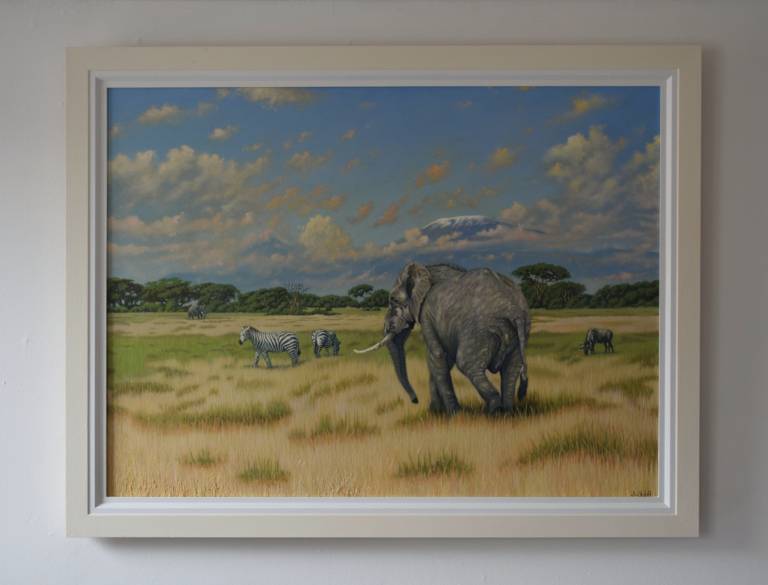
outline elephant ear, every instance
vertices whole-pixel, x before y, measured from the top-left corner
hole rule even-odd
[[[417,263],[411,263],[406,266],[401,274],[401,279],[404,275],[403,284],[405,285],[407,305],[414,320],[420,322],[420,312],[423,301],[432,284],[429,271],[422,265]]]

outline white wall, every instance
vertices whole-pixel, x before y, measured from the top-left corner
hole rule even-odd
[[[98,584],[205,583],[332,583],[336,585],[367,583],[461,583],[718,584],[765,583],[768,579],[768,423],[768,311],[763,303],[768,295],[768,192],[765,185],[768,42],[768,3],[737,1],[546,1],[477,3],[469,2],[215,2],[107,1],[7,2],[0,4],[0,467],[0,584]],[[339,541],[321,542],[68,540],[64,536],[64,197],[64,46],[162,44],[586,42],[691,42],[704,44],[703,309],[702,538],[688,540],[474,541]]]

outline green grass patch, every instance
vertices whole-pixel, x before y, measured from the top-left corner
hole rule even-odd
[[[134,394],[151,393],[156,394],[173,392],[175,389],[172,385],[165,383],[146,381],[128,381],[124,382],[108,384],[108,390],[111,395],[116,396],[130,394]]]
[[[189,454],[182,458],[181,462],[187,465],[203,467],[210,467],[218,464],[221,460],[221,458],[212,454],[206,447],[200,450]]]
[[[334,418],[330,416],[322,416],[312,428],[308,431],[304,429],[294,429],[288,436],[293,439],[315,439],[336,437],[345,438],[351,438],[362,437],[379,433],[380,429],[376,425],[371,425],[364,421],[356,417],[350,416],[345,416],[338,418]]]
[[[180,426],[205,427],[217,427],[235,425],[260,425],[272,423],[288,416],[291,411],[288,405],[281,401],[273,401],[265,405],[261,403],[253,403],[236,406],[220,406],[197,412],[184,412],[173,408],[157,413],[149,414],[140,412],[135,415],[138,421],[148,424],[165,427]]]
[[[424,453],[420,453],[415,456],[411,456],[408,460],[399,464],[397,470],[396,475],[401,478],[420,477],[418,476],[427,477],[438,475],[454,475],[461,476],[472,472],[473,468],[470,464],[464,461],[455,453],[451,451],[444,451],[438,454]]]
[[[282,468],[277,460],[268,458],[263,458],[255,461],[240,473],[238,476],[241,480],[249,482],[257,481],[266,482],[273,482],[286,481],[289,477],[289,473]]]
[[[235,388],[239,390],[248,390],[246,391],[258,390],[268,388],[273,386],[273,382],[266,380],[247,380],[242,378],[237,380],[235,384]]]
[[[500,419],[541,416],[569,408],[578,407],[600,409],[614,407],[608,402],[600,401],[592,397],[575,395],[570,393],[563,393],[552,396],[539,396],[535,394],[529,394],[523,402],[516,403],[511,410],[497,413],[494,418]],[[397,420],[396,425],[407,427],[425,424],[442,423],[451,420],[443,413],[435,413],[425,408],[415,412],[409,413]],[[473,402],[468,404],[464,404],[455,416],[469,418],[487,417],[483,403]]]
[[[203,405],[207,401],[207,397],[202,397],[194,399],[183,400],[176,403],[165,406],[162,410],[162,412],[181,412],[189,409],[195,407]]]
[[[321,386],[311,393],[311,399],[313,402],[321,398],[332,395],[338,394],[357,387],[369,385],[376,381],[377,377],[370,373],[364,373],[353,377],[344,378],[333,383],[327,383]]]
[[[169,378],[179,377],[189,375],[190,373],[189,371],[184,369],[167,366],[161,366],[153,368],[155,372],[161,373],[164,377]]]
[[[307,382],[300,385],[291,390],[290,393],[291,396],[296,398],[304,396],[310,393],[312,387],[311,383]]]
[[[199,384],[192,384],[183,387],[179,389],[175,392],[175,397],[181,397],[186,395],[195,391],[199,388]]]
[[[404,404],[403,398],[398,397],[398,398],[388,401],[384,401],[380,402],[376,405],[374,410],[377,415],[382,415],[392,411],[398,408]]]
[[[619,392],[628,399],[634,401],[651,397],[654,392],[654,388],[649,384],[658,382],[657,376],[643,376],[639,377],[633,377],[613,380],[606,382],[599,387],[599,391],[604,392],[609,392],[614,391]]]
[[[634,458],[653,461],[657,459],[657,442],[655,438],[638,439],[624,436],[610,429],[582,424],[567,432],[547,435],[542,442],[534,446],[517,460],[522,464],[529,464],[550,459],[556,459],[572,455],[585,455],[603,459],[620,458]]]

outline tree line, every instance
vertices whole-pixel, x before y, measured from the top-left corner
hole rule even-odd
[[[196,301],[204,306],[208,312],[260,312],[270,314],[286,314],[327,313],[336,308],[355,307],[373,311],[388,305],[389,291],[382,289],[376,290],[368,284],[362,284],[351,288],[346,295],[313,295],[302,283],[288,283],[284,286],[266,288],[243,292],[233,285],[207,282],[198,285],[179,278],[166,278],[141,284],[130,279],[115,277],[107,279],[107,307],[109,312],[184,312],[191,302]]]
[[[518,267],[512,274],[519,279],[522,291],[531,308],[559,309],[568,308],[609,308],[632,307],[657,307],[659,303],[659,280],[643,281],[625,284],[605,285],[592,294],[587,293],[585,285],[570,280],[571,274],[566,268],[558,265],[545,263],[537,263]]]
[[[190,303],[196,301],[204,306],[208,312],[257,312],[271,314],[331,313],[335,308],[352,307],[375,310],[389,306],[389,290],[375,288],[367,283],[351,287],[346,295],[317,295],[310,293],[307,287],[297,281],[281,286],[243,292],[233,285],[207,282],[196,285],[180,278],[166,278],[141,284],[130,279],[111,277],[107,279],[107,307],[110,312],[183,312]],[[585,285],[570,280],[572,274],[564,267],[543,262],[519,267],[513,271],[531,308],[559,309],[566,308],[608,308],[650,306],[659,306],[659,281],[645,281],[628,284],[605,285],[593,294],[587,294]]]

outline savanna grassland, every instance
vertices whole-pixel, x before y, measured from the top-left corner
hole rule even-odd
[[[189,321],[184,314],[110,314],[108,352],[108,495],[115,496],[649,496],[657,494],[658,364],[658,314],[651,309],[537,311],[528,350],[529,396],[513,413],[492,418],[482,414],[480,397],[465,378],[454,371],[454,383],[464,411],[452,419],[430,414],[424,347],[417,328],[407,344],[409,375],[422,402],[412,405],[398,384],[386,350],[356,356],[351,349],[370,346],[381,337],[383,313],[348,309],[331,316],[275,316],[212,313],[206,320]],[[286,354],[272,354],[274,369],[252,368],[253,347],[237,345],[240,326],[246,323],[264,330],[286,329],[299,333],[302,353],[299,366],[292,368]],[[616,353],[585,356],[577,349],[588,327],[613,328]],[[315,328],[335,329],[342,341],[341,356],[315,358],[311,352],[310,333]],[[498,389],[499,376],[490,376]]]

